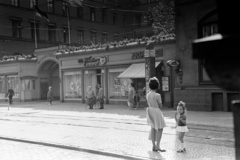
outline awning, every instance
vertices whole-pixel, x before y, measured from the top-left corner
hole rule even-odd
[[[145,78],[145,63],[140,63],[136,64],[133,64],[127,68],[124,72],[119,75],[118,78]],[[155,62],[155,67],[156,67],[162,62]]]

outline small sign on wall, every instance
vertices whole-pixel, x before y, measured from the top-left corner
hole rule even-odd
[[[169,76],[163,76],[162,79],[162,91],[170,91],[169,86]]]

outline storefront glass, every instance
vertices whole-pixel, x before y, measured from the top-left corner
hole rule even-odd
[[[117,78],[121,73],[127,69],[128,68],[111,68],[113,69],[109,69],[109,92],[108,90],[109,95],[109,99],[126,99],[128,98],[129,86],[131,82],[132,84],[132,80],[127,78],[128,79],[123,78],[119,79],[120,78]]]
[[[79,71],[76,71],[72,72],[66,72],[63,74],[63,78],[64,82],[63,81],[64,89],[64,98],[67,99],[80,99],[82,98],[81,83],[81,72]]]
[[[4,76],[0,76],[0,99],[5,98],[5,80]]]
[[[16,75],[12,75],[14,76],[7,76],[8,84],[7,89],[13,88],[12,89],[14,90],[15,94],[13,97],[14,98],[19,98],[19,91],[18,76]]]

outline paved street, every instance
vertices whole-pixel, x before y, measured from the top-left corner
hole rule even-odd
[[[71,150],[45,146],[33,144],[19,142],[4,140],[0,140],[1,151],[0,158],[2,160],[81,160],[79,159],[86,160],[98,159],[101,160],[122,160],[125,158],[120,158],[112,157],[101,155],[89,153],[88,152],[76,151]]]
[[[101,155],[110,155],[114,157],[121,155],[132,157],[139,159],[162,159],[179,160],[192,159],[203,160],[207,159],[218,160],[234,160],[234,142],[232,126],[232,117],[230,113],[225,113],[219,112],[219,116],[215,112],[204,112],[207,114],[192,112],[189,111],[188,122],[190,131],[185,138],[188,151],[183,154],[176,153],[178,142],[176,139],[176,132],[174,128],[173,110],[169,109],[163,110],[163,112],[167,122],[167,126],[164,130],[162,142],[162,148],[166,149],[167,153],[153,153],[151,150],[151,142],[147,140],[149,130],[149,126],[146,125],[145,110],[127,110],[127,106],[106,105],[105,110],[91,110],[85,109],[85,104],[69,103],[63,103],[55,102],[55,105],[49,106],[44,102],[30,102],[28,103],[19,103],[12,106],[8,109],[6,104],[1,104],[0,111],[0,122],[1,130],[0,137],[6,137],[14,139],[20,139],[34,142],[38,144],[54,144],[60,146],[67,146],[73,149],[82,149],[85,151],[97,152]],[[208,126],[202,119],[211,119],[213,117],[216,121],[209,122]],[[197,120],[201,123],[196,124]],[[221,124],[222,121],[226,122]]]

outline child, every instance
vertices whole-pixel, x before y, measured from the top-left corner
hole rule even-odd
[[[137,91],[134,97],[134,102],[136,106],[135,110],[136,108],[137,110],[140,106],[139,105],[140,99],[140,97]]]
[[[184,138],[185,132],[188,132],[188,127],[186,125],[186,113],[187,111],[185,105],[186,105],[185,102],[180,101],[178,104],[177,108],[177,112],[175,114],[175,118],[177,125],[176,131],[178,132],[178,139],[179,139],[181,143],[180,145],[180,149],[176,152],[181,153],[186,152],[186,149],[183,138]]]

